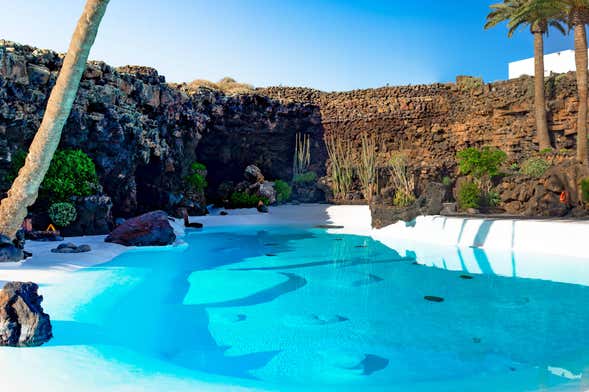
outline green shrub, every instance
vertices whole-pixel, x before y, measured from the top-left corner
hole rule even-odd
[[[274,188],[276,192],[276,199],[278,203],[282,203],[286,202],[290,199],[292,191],[292,189],[290,185],[286,182],[282,180],[276,180],[274,184]]]
[[[456,83],[459,88],[464,91],[476,89],[484,86],[484,81],[482,77],[464,76],[458,76],[456,79]]]
[[[465,182],[459,187],[457,197],[459,206],[461,209],[476,208],[480,208],[481,195],[481,191],[477,185],[473,182]]]
[[[74,205],[68,202],[59,202],[53,204],[49,207],[48,214],[52,222],[56,224],[59,227],[65,227],[69,225],[75,221],[77,217],[77,213]]]
[[[93,161],[82,150],[60,150],[55,153],[47,173],[40,187],[40,197],[47,199],[51,202],[56,202],[67,201],[73,196],[78,196],[82,197],[89,196],[95,193],[99,186],[98,179]]]
[[[498,206],[501,202],[500,194],[498,192],[494,191],[490,191],[484,195],[484,201],[487,207],[494,207]]]
[[[540,178],[548,169],[552,165],[543,158],[539,157],[532,157],[523,162],[521,169],[521,173],[533,178]]]
[[[466,175],[471,175],[478,179],[480,179],[486,176],[492,178],[500,174],[500,168],[507,157],[506,153],[496,148],[484,147],[480,149],[470,147],[457,153],[457,157],[459,166],[460,173]]]
[[[444,176],[442,179],[442,184],[447,187],[449,187],[451,186],[453,181],[452,180],[449,176]]]
[[[520,169],[520,167],[518,163],[514,163],[512,164],[511,164],[509,168],[510,168],[511,171],[519,171]]]
[[[185,181],[189,187],[193,190],[197,192],[202,192],[208,185],[206,178],[207,170],[205,165],[198,162],[194,162],[190,167],[189,174],[185,177]]]
[[[230,195],[229,202],[229,208],[248,208],[257,207],[260,200],[267,205],[270,201],[265,197],[260,197],[255,195],[251,195],[245,192],[234,192]]]
[[[547,155],[553,152],[552,148],[545,148],[541,150],[538,152],[542,155]]]
[[[582,198],[585,203],[589,203],[589,178],[586,178],[581,180],[581,186]]]
[[[19,149],[13,154],[12,159],[11,166],[7,173],[5,178],[7,182],[12,183],[16,178],[20,169],[24,166],[25,160],[27,155],[26,151]]]
[[[415,200],[415,198],[413,194],[407,193],[405,191],[398,189],[395,193],[393,199],[393,205],[399,207],[406,207],[412,204]]]
[[[302,174],[295,175],[293,179],[293,182],[297,184],[307,184],[314,183],[317,179],[317,175],[314,171],[309,171]]]

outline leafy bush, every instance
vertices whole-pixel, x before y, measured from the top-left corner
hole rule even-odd
[[[202,192],[208,185],[206,178],[207,170],[205,165],[198,162],[194,162],[190,167],[190,174],[185,177],[185,180],[189,187],[198,192]]]
[[[282,180],[276,180],[274,184],[274,188],[276,192],[276,199],[278,203],[283,203],[289,200],[291,196],[292,190],[291,186],[286,182]]]
[[[480,149],[470,147],[457,153],[460,174],[471,175],[478,179],[488,176],[490,178],[497,176],[501,166],[507,157],[506,153],[496,148],[484,147]]]
[[[589,178],[586,178],[581,180],[581,188],[582,198],[585,203],[589,203]]]
[[[442,179],[442,184],[447,187],[450,187],[452,184],[452,179],[448,176],[444,176]]]
[[[217,82],[212,82],[207,80],[199,79],[192,81],[185,86],[189,89],[187,90],[193,91],[198,89],[202,87],[207,88],[214,90],[218,90],[224,93],[229,95],[240,94],[244,94],[251,93],[254,89],[253,85],[238,82],[234,79],[229,77],[225,77]]]
[[[481,87],[484,86],[484,81],[482,77],[464,76],[458,76],[456,81],[459,88],[464,91],[476,89]]]
[[[99,184],[94,163],[87,154],[80,150],[68,150],[57,151],[52,160],[48,171],[40,188],[40,195],[52,202],[68,201],[72,196],[78,196],[83,197],[92,195],[97,191]]]
[[[307,184],[314,183],[317,179],[317,175],[314,171],[309,171],[302,174],[295,175],[293,179],[293,182],[297,184]]]
[[[260,200],[267,205],[270,201],[265,197],[260,197],[256,195],[251,195],[245,192],[234,192],[230,195],[229,202],[229,208],[252,208],[257,206]]]
[[[494,191],[490,191],[484,195],[484,201],[486,205],[490,207],[494,207],[498,206],[501,202],[500,194],[498,192]]]
[[[531,157],[524,162],[521,167],[521,173],[533,178],[540,178],[548,169],[552,165],[543,158],[539,157]]]
[[[393,199],[393,205],[399,207],[406,207],[412,204],[415,200],[415,196],[400,189],[399,189],[395,191]]]
[[[50,206],[48,212],[50,218],[53,223],[60,227],[65,227],[69,225],[75,221],[77,217],[77,213],[74,205],[68,202],[58,202],[60,203],[55,203]]]
[[[20,169],[24,166],[25,161],[27,154],[24,150],[20,150],[15,151],[14,155],[12,157],[12,161],[11,166],[6,176],[6,181],[12,183],[16,178]]]
[[[480,208],[481,195],[481,191],[477,185],[473,182],[465,182],[459,187],[457,197],[458,204],[461,209],[476,208]]]

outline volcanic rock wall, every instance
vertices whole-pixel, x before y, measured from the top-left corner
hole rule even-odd
[[[383,140],[379,153],[380,164],[385,165],[393,151],[402,150],[410,157],[412,165],[421,180],[421,188],[426,180],[439,180],[446,175],[452,176],[456,169],[455,153],[469,146],[495,146],[507,152],[511,161],[517,161],[534,153],[538,149],[535,140],[535,123],[533,113],[533,78],[525,77],[516,80],[500,82],[472,87],[463,87],[455,83],[382,88],[336,93],[326,93],[310,89],[277,87],[257,90],[258,92],[284,102],[309,102],[319,106],[324,133],[353,139],[359,149],[361,132],[377,133]],[[552,138],[558,150],[573,149],[575,145],[577,100],[574,74],[555,75],[547,80],[549,126]]]
[[[515,161],[532,154],[537,148],[534,136],[533,99],[533,78],[527,78],[470,87],[455,83],[420,86],[391,87],[336,93],[327,93],[309,89],[279,87],[259,89],[248,95],[226,96],[220,92],[202,88],[192,91],[187,85],[169,85],[153,68],[132,66],[114,68],[100,62],[91,62],[85,72],[73,110],[64,130],[60,148],[81,148],[95,161],[104,192],[113,198],[115,216],[128,216],[156,208],[171,210],[179,204],[202,203],[202,198],[188,200],[183,179],[191,163],[197,160],[207,164],[211,194],[223,180],[240,181],[246,165],[256,163],[269,179],[291,179],[295,133],[304,132],[311,136],[311,168],[323,176],[328,162],[324,142],[325,133],[351,139],[359,146],[361,132],[378,133],[383,142],[379,149],[380,165],[385,166],[393,151],[404,150],[411,159],[411,166],[418,176],[418,187],[422,189],[425,181],[456,173],[455,153],[465,147],[489,145],[501,148]],[[12,156],[19,149],[26,149],[40,124],[51,87],[55,82],[63,56],[56,53],[0,40],[0,188],[5,190],[11,185],[1,179],[11,165]],[[576,92],[574,74],[553,76],[547,80],[549,123],[552,137],[559,150],[575,148]]]
[[[170,86],[153,68],[133,66],[114,68],[100,62],[90,62],[85,73],[72,111],[63,132],[60,148],[80,148],[94,160],[104,190],[113,200],[115,216],[129,216],[156,208],[171,210],[178,205],[202,204],[202,198],[186,201],[184,178],[192,162],[197,161],[197,147],[202,140],[202,145],[198,150],[198,159],[209,166],[209,181],[213,186],[226,179],[240,180],[246,164],[257,163],[270,177],[287,178],[291,170],[295,131],[319,131],[318,111],[312,105],[296,103],[283,104],[262,96],[226,96],[219,92],[206,89],[191,92],[184,86]],[[10,185],[3,177],[12,165],[12,158],[18,149],[26,150],[40,124],[51,89],[55,82],[63,58],[60,54],[0,40],[0,188],[6,190]]]

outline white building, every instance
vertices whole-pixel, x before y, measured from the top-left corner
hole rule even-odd
[[[546,55],[544,56],[545,68],[545,75],[548,76],[552,73],[565,73],[571,71],[575,71],[575,65],[574,50],[567,50]],[[509,63],[509,79],[514,79],[524,75],[534,76],[534,58],[530,58],[528,59],[522,60]]]

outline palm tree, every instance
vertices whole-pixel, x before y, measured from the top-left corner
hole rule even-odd
[[[544,35],[548,34],[550,26],[565,34],[565,29],[561,22],[562,8],[552,0],[506,0],[502,3],[491,5],[492,12],[487,16],[486,30],[507,21],[508,37],[512,37],[516,30],[523,26],[529,26],[530,30],[534,37],[534,48],[535,70],[534,84],[535,96],[535,115],[538,141],[540,150],[551,149],[551,145],[547,122],[545,91],[544,62]]]
[[[579,102],[577,124],[577,159],[585,165],[589,164],[587,131],[588,109],[588,49],[586,29],[585,25],[589,22],[589,0],[556,0],[555,2],[562,8],[565,13],[566,20],[574,32],[574,40],[576,71],[577,85]]]
[[[55,151],[60,141],[62,129],[69,115],[78,90],[81,78],[85,69],[90,50],[94,42],[99,26],[110,0],[87,0],[82,14],[78,22],[60,72],[55,85],[51,92],[40,127],[31,144],[25,163],[8,192],[8,196],[0,202],[0,232],[12,239],[20,226],[27,213],[27,208],[34,203],[37,197],[39,187],[47,171]]]

